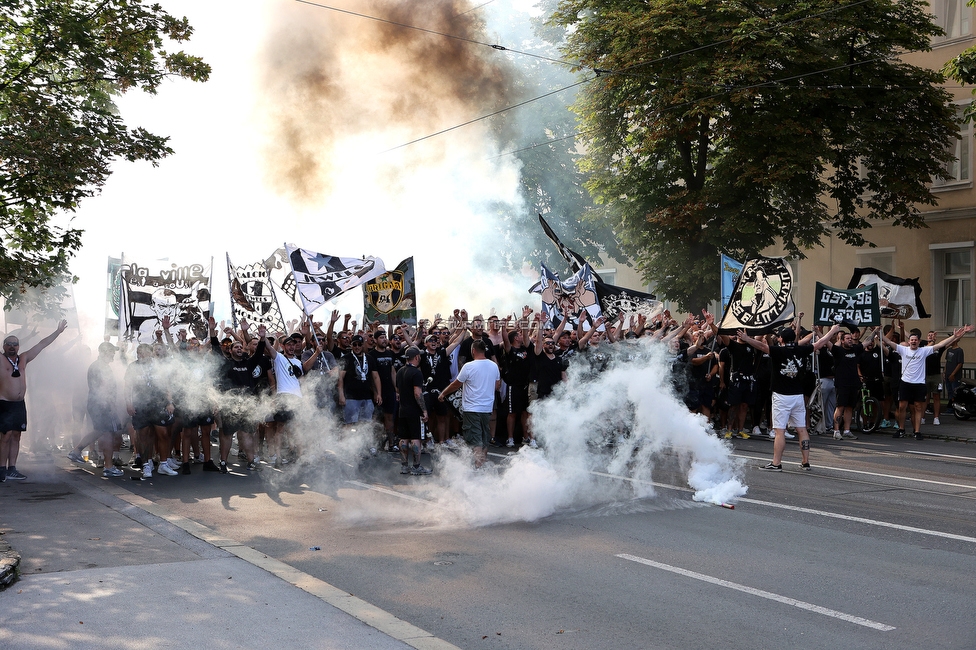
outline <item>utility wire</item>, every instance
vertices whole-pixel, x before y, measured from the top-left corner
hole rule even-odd
[[[530,57],[566,66],[587,69],[595,69],[578,62],[573,62],[544,56],[510,48],[502,45],[489,43],[430,29],[377,17],[306,0],[295,0],[295,2],[357,17],[447,38],[511,53]]]
[[[586,78],[571,85],[560,88],[550,92],[519,103],[470,120],[439,131],[396,146],[380,152],[381,154],[390,152],[422,141],[494,116],[520,107],[546,97],[557,94],[573,87],[586,83],[596,77]]]

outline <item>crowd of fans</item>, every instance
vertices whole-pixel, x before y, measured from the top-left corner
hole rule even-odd
[[[615,347],[648,340],[665,345],[675,392],[691,412],[702,413],[716,435],[726,438],[772,437],[769,352],[754,344],[776,338],[720,335],[713,316],[706,311],[678,322],[667,311],[652,318],[622,316],[613,322],[561,319],[557,326],[526,306],[519,317],[471,317],[461,308],[445,319],[438,315],[415,326],[358,326],[350,315],[333,311],[328,323],[292,321],[287,332],[273,332],[241,322],[239,328],[221,327],[209,320],[209,340],[167,335],[169,324],[164,322],[153,344],[140,344],[123,351],[124,379],[119,387],[112,365],[120,349],[108,342],[99,345],[99,357],[88,370],[90,433],[75,445],[68,457],[83,463],[83,449],[92,445],[92,462],[103,463],[105,477],[124,476],[121,454],[126,436],[131,440],[131,466],[144,476],[190,474],[195,463],[204,471],[227,473],[235,438],[239,465],[253,472],[265,464],[278,468],[301,455],[302,441],[293,431],[297,414],[309,408],[328,415],[340,430],[366,430],[364,454],[376,456],[383,450],[400,456],[403,474],[430,474],[420,456],[455,449],[461,440],[463,401],[447,397],[461,386],[458,375],[467,363],[485,358],[497,365],[500,380],[486,425],[490,445],[537,447],[528,405],[551,396],[574,363],[586,364],[587,371],[599,373],[610,365]],[[897,349],[888,353],[879,342],[879,330],[839,332],[809,357],[808,366],[800,370],[807,400],[820,382],[827,432],[839,439],[851,437],[851,410],[864,387],[883,404],[884,426],[901,435],[897,398],[901,371]],[[956,341],[948,348],[946,376],[941,375],[941,352],[928,356],[935,425],[939,424],[941,383],[958,382],[963,360]],[[792,326],[800,345],[825,333],[801,328],[802,313]],[[884,327],[884,334],[893,344],[906,339],[902,322]]]

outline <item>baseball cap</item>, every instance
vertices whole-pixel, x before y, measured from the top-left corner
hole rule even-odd
[[[405,350],[404,355],[405,359],[409,361],[410,360],[420,355],[420,349],[414,346],[410,346]]]

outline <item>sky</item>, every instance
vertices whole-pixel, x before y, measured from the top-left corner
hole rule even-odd
[[[184,263],[214,259],[213,292],[217,317],[229,317],[225,253],[238,265],[261,260],[286,241],[317,252],[347,257],[378,256],[391,268],[410,255],[415,257],[419,308],[424,317],[465,306],[471,313],[512,312],[528,302],[532,276],[486,277],[473,257],[500,245],[490,232],[488,203],[519,204],[517,160],[500,150],[486,120],[406,147],[395,147],[513,103],[511,55],[287,0],[166,0],[160,3],[171,14],[188,18],[196,33],[180,48],[204,58],[214,69],[206,84],[179,79],[167,80],[155,96],[136,91],[120,97],[117,104],[126,123],[168,136],[175,153],[154,166],[144,162],[117,162],[100,195],[83,201],[72,224],[84,230],[83,248],[71,267],[80,280],[74,289],[83,327],[98,334],[105,308],[106,257],[124,255],[137,260],[168,259]],[[494,25],[527,23],[531,4],[499,0],[469,11],[481,3],[345,0],[336,6],[369,15],[393,15],[397,21],[455,34],[482,35],[472,20],[486,18],[488,38],[507,39]],[[361,313],[360,291],[335,305],[343,312]],[[315,313],[325,319],[329,305]]]

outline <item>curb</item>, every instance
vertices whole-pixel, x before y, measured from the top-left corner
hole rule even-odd
[[[10,545],[3,540],[1,532],[0,535],[0,591],[1,591],[12,585],[19,578],[19,565],[21,561],[21,557],[19,553],[12,549]]]

